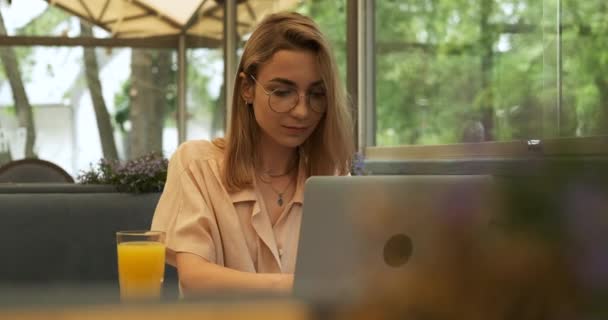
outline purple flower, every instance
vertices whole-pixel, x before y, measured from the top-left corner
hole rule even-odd
[[[152,153],[141,157],[124,162],[113,161],[101,159],[96,167],[91,166],[90,170],[82,172],[78,177],[78,181],[83,184],[109,184],[114,185],[121,191],[140,193],[141,192],[159,192],[163,189],[167,173],[168,160],[158,153]]]
[[[357,176],[363,175],[367,175],[368,173],[365,168],[365,159],[363,155],[359,152],[358,152],[353,155],[353,157],[351,170],[351,174]]]

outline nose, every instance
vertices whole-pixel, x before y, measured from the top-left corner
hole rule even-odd
[[[307,98],[306,94],[304,94],[298,96],[298,101],[295,107],[290,112],[293,117],[302,119],[306,118],[311,111],[307,104]]]

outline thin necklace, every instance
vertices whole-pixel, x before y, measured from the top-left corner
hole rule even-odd
[[[279,191],[275,189],[271,182],[272,181],[266,181],[260,177],[259,177],[261,182],[262,182],[268,185],[271,189],[277,196],[277,204],[281,207],[283,206],[284,202],[283,196],[284,194],[292,183],[294,179],[289,179],[289,181],[282,191]]]
[[[296,167],[298,163],[298,161],[294,161],[293,165],[286,171],[282,173],[274,174],[270,173],[270,171],[268,170],[263,171],[261,174],[267,177],[272,178],[276,178],[285,176],[291,173]]]

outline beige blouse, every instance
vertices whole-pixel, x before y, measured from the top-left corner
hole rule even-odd
[[[255,186],[235,193],[227,193],[220,179],[220,170],[223,160],[223,151],[208,141],[199,140],[186,142],[180,146],[170,161],[165,188],[156,209],[152,223],[151,229],[166,231],[167,262],[175,266],[175,253],[186,252],[198,255],[210,262],[241,271],[265,273],[294,273],[295,264],[302,212],[302,206],[305,177],[302,164],[300,164],[295,194],[273,226],[272,225],[261,195]]]

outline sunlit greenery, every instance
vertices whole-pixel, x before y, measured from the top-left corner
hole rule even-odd
[[[531,138],[574,137],[608,134],[608,2],[600,0],[375,0],[376,106],[376,136],[378,145],[427,144],[441,144],[478,141],[500,141]],[[309,0],[301,2],[295,11],[310,15],[317,22],[332,44],[342,79],[346,80],[346,1]],[[210,93],[211,78],[206,70],[210,65],[221,63],[222,56],[218,53],[202,61],[192,60],[188,72],[188,109],[197,119],[212,118],[214,130],[224,122],[218,114],[223,112],[223,93],[218,97]],[[42,35],[53,29],[56,34],[61,23],[67,23],[68,14],[50,6],[46,11],[18,30],[18,35]],[[129,84],[125,83],[122,92],[117,94],[115,120],[119,128],[129,117]],[[176,77],[173,67],[166,99],[169,106],[164,125],[174,126],[175,112]],[[31,48],[15,47],[24,81],[28,81],[32,62]],[[562,30],[561,43],[557,33],[559,21]],[[558,45],[562,48],[561,63],[558,59]],[[557,12],[558,3],[562,6],[561,17]],[[0,67],[0,81],[6,77]]]
[[[377,141],[379,145],[456,143],[466,141],[499,141],[532,138],[586,136],[608,133],[608,46],[608,40],[605,36],[608,26],[608,4],[601,0],[562,0],[562,89],[561,108],[558,112],[558,67],[557,52],[558,0],[384,0],[375,2],[376,86]],[[303,6],[302,12],[313,16],[337,48],[335,52],[344,77],[345,61],[345,1],[311,1]]]

